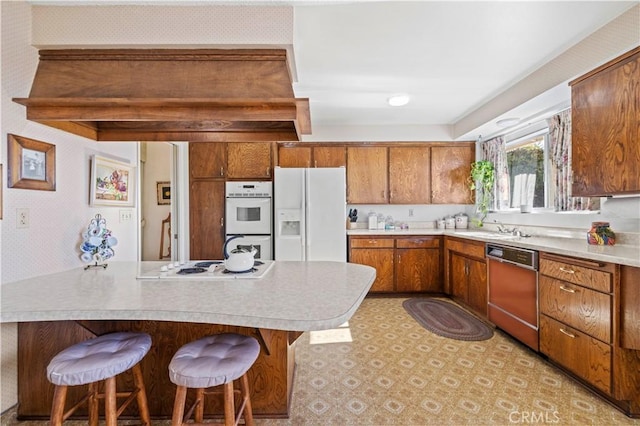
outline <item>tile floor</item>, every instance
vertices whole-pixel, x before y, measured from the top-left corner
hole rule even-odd
[[[498,331],[489,340],[474,342],[459,341],[442,338],[427,331],[408,315],[402,306],[403,298],[367,298],[347,325],[332,333],[304,333],[297,343],[297,365],[290,419],[275,420],[257,419],[257,425],[271,426],[292,425],[513,425],[540,424],[567,425],[640,425],[640,421],[629,418],[567,377],[530,350]],[[11,411],[0,418],[3,425],[40,426],[47,422],[17,422]],[[84,423],[69,422],[70,426]],[[156,422],[166,426],[170,422]]]

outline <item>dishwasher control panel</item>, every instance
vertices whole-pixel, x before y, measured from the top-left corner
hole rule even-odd
[[[487,257],[504,261],[535,270],[538,270],[538,253],[537,251],[514,247],[500,245],[488,243],[486,246],[486,253]]]

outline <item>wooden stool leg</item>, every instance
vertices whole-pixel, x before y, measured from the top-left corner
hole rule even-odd
[[[241,377],[240,384],[241,388],[244,407],[243,413],[245,421],[245,426],[253,426],[254,424],[250,395],[250,390],[246,373]]]
[[[67,392],[67,386],[55,386],[54,396],[53,400],[52,407],[50,422],[51,426],[61,426],[63,422],[63,418],[65,409],[66,396]]]
[[[89,389],[88,406],[89,426],[98,426],[99,422],[99,401],[98,397],[99,389],[99,382],[93,382],[88,385]]]
[[[144,426],[150,426],[151,423],[148,404],[144,382],[140,365],[136,364],[132,369],[133,374],[134,378],[134,384],[138,390],[137,397],[138,408],[141,421]]]
[[[187,390],[186,386],[178,386],[176,392],[174,403],[172,418],[172,426],[180,426],[183,424],[183,420]]]
[[[233,381],[224,384],[224,406],[225,426],[235,426],[235,415],[234,392]]]
[[[106,426],[117,426],[117,411],[116,388],[116,380],[115,376],[105,379],[105,418]]]
[[[195,408],[195,414],[194,419],[195,423],[203,423],[204,415],[204,394],[205,388],[197,388],[196,391],[196,398],[195,403],[197,404]]]

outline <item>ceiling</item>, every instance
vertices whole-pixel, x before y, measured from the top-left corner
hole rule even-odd
[[[328,126],[386,126],[396,128],[411,126],[444,126],[449,128],[453,140],[475,139],[481,132],[485,135],[499,131],[494,122],[479,126],[460,126],[466,118],[607,23],[639,3],[635,1],[488,1],[355,1],[335,0],[243,1],[221,0],[197,1],[86,1],[82,0],[52,1],[40,0],[31,3],[77,5],[100,4],[191,5],[294,6],[293,49],[297,80],[294,84],[295,97],[310,99],[312,130]],[[568,104],[569,91],[565,81],[534,101],[503,111],[502,115],[517,114],[518,118],[526,119],[542,111]],[[386,103],[389,96],[401,93],[409,95],[411,101],[403,107],[391,107]]]

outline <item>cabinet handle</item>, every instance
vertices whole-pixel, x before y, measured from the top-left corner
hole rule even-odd
[[[385,190],[381,191],[381,196],[384,200],[385,196],[385,191],[383,191]]]
[[[571,338],[576,338],[576,335],[575,335],[571,333],[570,333],[562,328],[560,328],[559,331],[564,334]]]
[[[224,225],[224,218],[221,218],[220,221],[220,226],[223,227]]]
[[[576,290],[569,288],[568,288],[563,285],[559,286],[560,290],[570,293],[576,293]]]
[[[224,170],[222,166],[220,168],[220,175],[221,177],[224,176]]]
[[[316,167],[318,167],[317,164],[317,160],[314,160],[314,167],[318,168]]]
[[[268,166],[266,169],[266,176],[270,176],[270,169]]]
[[[563,267],[559,267],[560,271],[572,274],[575,274],[575,271],[571,269],[566,269]]]

